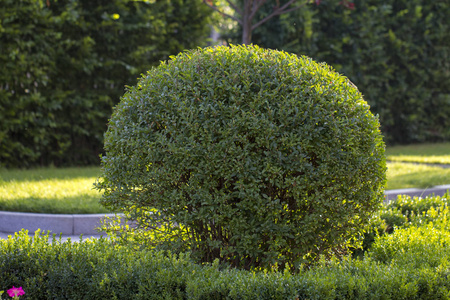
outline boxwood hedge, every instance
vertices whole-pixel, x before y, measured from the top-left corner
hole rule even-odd
[[[218,263],[202,266],[193,263],[188,255],[177,255],[147,250],[135,251],[112,243],[107,239],[77,242],[62,242],[37,232],[34,237],[29,237],[25,230],[6,240],[0,240],[0,290],[6,290],[14,286],[23,288],[26,294],[21,299],[211,299],[321,299],[447,299],[450,292],[448,265],[450,253],[435,251],[439,246],[430,245],[426,238],[431,236],[425,228],[419,232],[411,232],[418,240],[407,239],[408,231],[399,231],[394,239],[380,239],[374,249],[373,258],[333,260],[321,260],[319,265],[309,270],[304,270],[295,275],[274,270],[267,272],[253,272],[230,269],[220,269]],[[408,251],[412,250],[405,260],[397,261],[404,245],[409,245]],[[383,247],[389,249],[388,254],[378,259],[377,255]],[[433,265],[428,265],[426,259],[432,253]],[[448,241],[448,235],[441,241]],[[433,243],[438,240],[433,237]],[[399,244],[394,240],[400,239]],[[409,263],[415,261],[420,264]]]
[[[382,200],[385,181],[385,167],[384,147],[378,121],[356,87],[346,78],[338,74],[325,64],[319,64],[308,58],[252,46],[230,46],[187,51],[154,68],[123,96],[111,117],[105,139],[106,155],[102,157],[103,175],[97,187],[104,191],[102,203],[107,207],[129,213],[141,227],[158,230],[152,241],[162,247],[178,251],[189,250],[198,261],[211,262],[216,259],[241,268],[268,267],[275,265],[295,267],[306,261],[312,262],[321,254],[345,251],[348,241],[357,235]]]

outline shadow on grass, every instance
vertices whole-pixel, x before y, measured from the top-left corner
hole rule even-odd
[[[17,169],[5,170],[7,169],[0,170],[0,181],[14,181],[18,182],[33,181],[49,180],[56,179],[68,180],[72,179],[89,178],[98,178],[100,175],[100,167],[74,167],[72,168],[40,168],[25,170]]]

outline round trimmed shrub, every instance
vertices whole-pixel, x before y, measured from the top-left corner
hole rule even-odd
[[[263,49],[251,45],[200,49],[182,53],[148,72],[135,87],[130,87],[114,110],[105,139],[106,156],[102,157],[103,176],[96,187],[104,191],[102,202],[105,206],[128,213],[143,228],[152,229],[152,244],[176,251],[189,250],[198,261],[210,262],[216,259],[243,268],[296,265],[344,249],[351,239],[356,237],[383,199],[386,169],[383,143],[378,121],[356,87],[345,77],[335,72],[325,64],[319,64],[306,57],[300,57],[283,52]]]

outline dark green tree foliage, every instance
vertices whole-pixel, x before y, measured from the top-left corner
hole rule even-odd
[[[450,13],[450,6],[446,0],[433,1],[417,0],[389,0],[385,1],[365,0],[354,1],[354,7],[345,1],[324,0],[318,5],[309,5],[300,10],[273,19],[255,30],[253,34],[253,42],[263,47],[280,49],[299,54],[305,54],[319,61],[325,61],[350,78],[358,87],[370,105],[373,113],[379,114],[382,131],[388,143],[434,142],[450,140],[450,44],[450,26],[448,20]],[[266,5],[260,10],[260,14],[268,14],[274,9]]]
[[[190,250],[199,261],[208,262],[218,259],[237,267],[268,267],[274,264],[296,266],[302,262],[316,260],[317,255],[345,249],[346,243],[357,234],[383,199],[385,176],[384,147],[377,118],[373,116],[358,90],[348,79],[331,70],[330,66],[316,63],[308,58],[251,46],[231,46],[185,52],[153,69],[125,94],[113,113],[105,139],[106,156],[102,157],[103,173],[97,188],[104,191],[102,203],[109,208],[122,210],[138,221],[138,225],[152,230],[153,241],[157,246],[173,251]]]
[[[103,135],[111,109],[123,93],[125,85],[134,85],[139,75],[169,56],[184,49],[204,45],[208,36],[208,23],[209,8],[200,5],[201,1],[169,1],[91,0],[71,1],[67,0],[49,1],[26,0],[22,1],[0,0],[0,43],[1,47],[0,62],[0,165],[11,167],[54,164],[59,165],[98,163],[98,156],[102,149]]]
[[[52,28],[51,12],[43,7],[39,1],[1,1],[0,16],[0,116],[0,160],[1,164],[17,166],[26,161],[38,161],[41,152],[51,148],[50,155],[61,147],[53,144],[58,138],[58,133],[52,130],[56,127],[55,114],[59,107],[58,99],[49,98],[50,91],[45,87],[49,84],[50,77],[54,71],[55,65],[56,49],[51,45],[59,38],[59,34]]]

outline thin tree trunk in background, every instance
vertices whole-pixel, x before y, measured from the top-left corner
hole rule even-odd
[[[252,36],[251,35],[251,29],[247,27],[244,27],[243,30],[242,39],[242,43],[243,45],[247,45],[251,43]]]
[[[246,0],[244,6],[244,13],[242,17],[242,25],[243,29],[242,34],[242,44],[247,45],[251,43],[252,33],[252,22],[251,11],[252,1],[251,1]]]
[[[246,45],[251,44],[252,34],[253,30],[266,22],[273,17],[299,9],[309,3],[315,2],[317,5],[321,0],[289,0],[282,5],[279,0],[273,0],[275,5],[273,12],[261,20],[253,24],[253,20],[257,12],[267,0],[244,0],[243,2],[244,8],[240,8],[236,2],[232,0],[225,0],[234,11],[235,15],[224,12],[220,7],[215,5],[213,0],[203,0],[203,3],[219,13],[223,16],[234,20],[242,26],[242,44]],[[290,7],[297,2],[303,2],[298,5]]]

